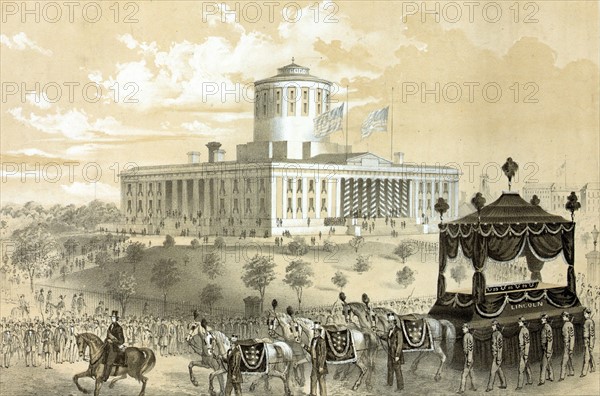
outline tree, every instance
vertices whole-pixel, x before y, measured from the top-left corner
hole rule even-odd
[[[135,289],[137,285],[134,275],[126,273],[125,271],[117,271],[110,274],[107,280],[104,284],[104,286],[109,294],[110,294],[119,302],[121,310],[121,315],[125,317],[127,305],[131,297],[136,293]]]
[[[435,211],[439,213],[440,215],[440,222],[444,221],[443,220],[443,215],[448,211],[449,207],[448,203],[446,201],[443,197],[439,197],[436,204],[434,206]]]
[[[15,231],[13,235],[15,242],[15,249],[12,255],[12,262],[16,269],[23,271],[27,274],[30,282],[30,287],[32,294],[34,291],[34,277],[40,277],[43,273],[48,273],[51,268],[56,266],[58,262],[58,258],[56,254],[56,244],[52,234],[48,230],[47,224],[39,223],[34,223],[22,229]]]
[[[95,260],[95,264],[103,270],[109,265],[113,263],[113,260],[109,253],[105,252],[101,252],[96,255]]]
[[[163,302],[164,306],[163,310],[166,314],[167,294],[171,288],[181,281],[180,272],[176,265],[176,261],[173,259],[159,259],[153,266],[151,272],[151,282],[156,285],[163,295]]]
[[[303,289],[313,286],[311,278],[315,275],[309,263],[300,259],[290,261],[286,269],[286,274],[283,280],[283,282],[290,286],[297,294],[298,304],[298,309],[300,309],[302,300]]]
[[[192,249],[197,249],[200,245],[199,239],[195,238],[191,241],[190,245],[191,244]]]
[[[175,239],[170,235],[166,235],[166,237],[164,241],[163,242],[163,247],[166,248],[170,248],[174,246],[175,246]]]
[[[70,237],[65,241],[63,245],[69,257],[74,255],[75,254],[78,243],[74,238]]]
[[[337,244],[329,239],[326,239],[323,245],[323,249],[324,251],[329,253],[336,252],[338,248]]]
[[[223,249],[227,246],[223,237],[216,237],[213,244],[214,249]]]
[[[365,241],[363,237],[361,236],[355,236],[349,241],[349,244],[355,251],[356,254],[361,246],[362,247],[365,243]]]
[[[511,185],[512,179],[515,175],[519,168],[518,164],[517,163],[513,161],[511,157],[509,157],[504,164],[503,163],[502,169],[505,175],[508,179],[509,185],[509,192],[511,189]]]
[[[220,257],[217,251],[213,250],[204,256],[203,263],[203,272],[213,281],[217,276],[221,276],[223,273],[223,266],[221,262]]]
[[[571,192],[567,199],[567,202],[565,206],[566,210],[567,210],[571,212],[571,218],[573,222],[574,220],[574,212],[580,209],[582,205],[578,202],[578,198],[575,192]]]
[[[467,273],[466,269],[464,265],[460,265],[453,267],[450,272],[452,279],[453,279],[457,282],[459,286],[463,280],[467,279]]]
[[[415,273],[412,269],[405,265],[402,269],[396,272],[396,280],[399,285],[403,288],[407,287],[414,282],[415,278]]]
[[[261,313],[263,306],[266,288],[275,278],[275,272],[274,270],[276,265],[270,257],[266,256],[260,256],[257,254],[243,265],[243,274],[241,278],[245,285],[247,287],[258,291],[260,295],[261,309]]]
[[[205,286],[199,294],[199,299],[202,304],[208,305],[210,311],[212,314],[213,305],[219,300],[223,299],[222,288],[214,283],[210,283]]]
[[[406,263],[406,259],[416,253],[418,249],[415,243],[412,242],[407,240],[403,240],[394,250],[394,254],[400,257],[402,263]]]
[[[370,260],[370,256],[368,256],[358,255],[358,256],[355,263],[353,267],[354,271],[361,273],[365,272],[369,270],[371,266]]]
[[[143,258],[145,247],[142,242],[135,242],[131,244],[126,248],[126,258],[133,266],[133,272],[135,272],[137,264],[141,262]]]
[[[305,239],[301,237],[295,237],[292,241],[288,243],[287,247],[290,254],[297,256],[301,256],[305,255],[308,251],[308,246],[306,243]]]
[[[331,279],[332,283],[342,291],[345,286],[347,285],[348,281],[347,276],[341,271],[337,271]]]

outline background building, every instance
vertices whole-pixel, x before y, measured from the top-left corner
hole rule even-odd
[[[369,152],[352,153],[351,148],[330,142],[328,137],[316,137],[314,133],[314,119],[330,109],[330,82],[311,75],[308,69],[293,63],[279,69],[276,76],[255,82],[254,134],[253,141],[237,146],[237,160],[225,161],[225,151],[218,142],[208,142],[208,161],[201,164],[199,151],[188,152],[188,164],[138,167],[121,174],[121,206],[128,228],[144,228],[150,233],[161,227],[165,231],[179,222],[178,228],[189,229],[192,235],[238,235],[243,231],[255,230],[258,236],[282,234],[286,230],[296,234],[326,232],[333,226],[351,227],[351,218],[388,216],[406,218],[412,225],[430,221],[437,217],[433,208],[438,197],[445,197],[450,207],[444,218],[455,218],[458,214],[458,170],[447,167],[407,164],[403,163],[403,153],[396,153],[393,162]]]

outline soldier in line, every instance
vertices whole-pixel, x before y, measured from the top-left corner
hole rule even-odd
[[[302,344],[303,348],[311,355],[311,364],[312,366],[311,373],[310,396],[317,396],[317,384],[319,388],[319,396],[326,396],[327,394],[325,377],[328,372],[326,362],[326,346],[325,341],[321,334],[323,330],[319,322],[315,322],[313,330],[314,330],[314,336],[311,341],[309,346]]]
[[[532,376],[531,369],[529,363],[530,337],[530,333],[526,326],[525,318],[521,316],[518,320],[519,330],[518,341],[519,339],[519,357],[518,378],[516,391],[522,389],[524,382],[525,376],[527,379],[526,385],[532,385]]]
[[[393,386],[394,373],[396,375],[397,385],[396,392],[401,392],[404,387],[402,369],[401,365],[404,364],[403,349],[403,336],[401,330],[398,326],[396,316],[392,313],[390,313],[386,316],[391,326],[387,334],[381,332],[377,332],[378,337],[388,342],[388,346],[387,350],[388,354],[387,375],[387,386]]]
[[[491,325],[493,333],[491,338],[492,346],[492,364],[486,392],[492,391],[493,389],[496,376],[498,376],[500,380],[500,389],[506,389],[507,387],[506,379],[501,366],[503,357],[503,337],[499,329],[499,324],[497,320],[493,320]]]
[[[241,384],[243,381],[241,373],[241,351],[239,346],[237,343],[238,339],[237,335],[232,335],[231,340],[231,348],[227,353],[227,363],[228,361],[227,375],[225,391],[225,395],[227,396],[231,395],[233,389],[235,391],[235,396],[242,396]]]
[[[569,313],[565,311],[562,315],[563,322],[562,333],[564,344],[562,361],[561,362],[561,368],[559,381],[563,381],[568,370],[568,376],[574,376],[574,370],[572,360],[574,348],[575,338],[575,334],[573,325],[570,320]]]
[[[588,366],[590,372],[595,372],[595,365],[593,357],[593,352],[595,340],[595,324],[591,317],[591,308],[586,308],[584,312],[584,317],[585,319],[583,327],[583,335],[584,347],[583,364],[582,371],[580,377],[586,376],[588,371]]]
[[[463,323],[462,330],[464,335],[463,340],[464,366],[461,378],[460,389],[456,392],[459,394],[463,394],[465,390],[467,378],[471,379],[470,380],[470,389],[476,392],[477,388],[474,386],[472,373],[473,367],[473,355],[474,343],[470,325],[467,323]]]
[[[31,365],[36,368],[35,356],[36,352],[37,340],[37,334],[33,328],[33,324],[29,323],[28,329],[25,333],[24,340],[25,362],[27,368]]]
[[[552,382],[554,379],[554,375],[551,361],[553,352],[553,333],[552,328],[548,322],[548,315],[544,313],[541,316],[541,321],[543,326],[541,332],[541,342],[542,350],[541,363],[540,378],[538,386],[544,385],[546,379]]]

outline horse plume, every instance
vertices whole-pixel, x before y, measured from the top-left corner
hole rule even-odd
[[[271,304],[273,309],[274,311],[278,305],[278,301],[275,299],[273,299]]]

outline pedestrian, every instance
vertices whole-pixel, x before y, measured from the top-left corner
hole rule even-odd
[[[525,375],[527,379],[526,385],[532,385],[532,376],[529,361],[530,339],[530,334],[523,316],[518,319],[519,331],[518,337],[519,343],[519,356],[518,377],[517,386],[516,390],[521,390],[524,384]]]
[[[563,351],[563,355],[561,363],[561,368],[559,381],[563,381],[565,379],[565,375],[574,376],[574,370],[572,360],[574,348],[575,338],[575,334],[573,325],[570,319],[570,314],[566,311],[562,313],[563,325],[562,329],[563,343],[564,344]]]
[[[3,363],[5,368],[9,368],[13,350],[14,337],[8,325],[6,329],[2,335],[2,345]]]
[[[593,357],[593,352],[595,340],[595,324],[591,316],[591,308],[586,308],[584,312],[584,317],[585,319],[583,327],[583,337],[584,345],[583,364],[582,371],[580,377],[586,376],[589,368],[589,372],[595,372],[595,363]]]
[[[548,315],[544,313],[541,316],[541,321],[543,326],[540,334],[542,350],[541,363],[540,378],[538,386],[544,385],[546,379],[552,382],[554,379],[554,375],[551,361],[553,352],[553,333],[552,328],[548,322]]]
[[[393,386],[394,375],[395,373],[397,386],[396,392],[400,392],[404,389],[404,384],[401,364],[404,364],[403,349],[403,337],[402,332],[398,324],[397,319],[393,313],[388,313],[387,317],[390,328],[387,333],[378,332],[378,336],[383,340],[387,341],[388,345],[387,352],[388,352],[387,373],[387,386]]]
[[[241,373],[241,359],[242,359],[240,347],[237,342],[238,340],[238,336],[234,334],[231,338],[231,348],[227,353],[227,361],[228,365],[227,370],[227,375],[225,391],[225,395],[227,396],[231,395],[233,389],[235,391],[235,396],[242,395],[241,384],[243,381]]]
[[[471,379],[470,380],[470,389],[476,392],[477,388],[474,386],[472,373],[473,367],[473,359],[474,345],[473,336],[471,333],[471,328],[468,323],[464,323],[462,327],[463,335],[463,343],[464,365],[462,374],[461,379],[460,387],[457,393],[462,395],[465,391],[467,378]]]
[[[497,376],[500,380],[500,389],[506,389],[507,387],[506,379],[501,366],[503,357],[503,336],[499,329],[499,324],[497,320],[493,320],[491,325],[493,333],[491,338],[492,346],[492,364],[486,392],[493,391],[494,383]]]
[[[51,362],[51,354],[52,334],[51,327],[50,323],[47,323],[44,330],[43,329],[41,338],[42,344],[42,352],[44,357],[45,365],[45,369],[52,369]]]
[[[25,361],[26,367],[30,367],[30,362],[33,367],[36,367],[34,354],[35,355],[36,352],[37,339],[37,335],[33,327],[33,323],[29,323],[28,329],[25,333],[24,339]]]
[[[323,330],[319,322],[315,322],[313,327],[314,335],[309,346],[302,345],[305,350],[310,354],[312,367],[311,371],[310,396],[317,396],[317,386],[319,387],[319,396],[327,396],[326,385],[326,380],[325,378],[328,372],[326,362],[326,353],[327,353],[325,340],[322,336],[322,332]]]

